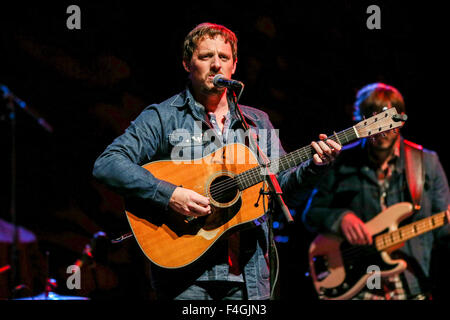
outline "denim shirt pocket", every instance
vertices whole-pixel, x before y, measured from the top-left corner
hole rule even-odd
[[[191,133],[184,129],[181,129],[176,132],[168,135],[169,144],[171,149],[170,153],[171,155],[171,160],[189,161],[201,158],[218,148],[206,138],[203,133]]]

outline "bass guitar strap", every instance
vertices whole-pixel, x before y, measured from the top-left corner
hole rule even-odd
[[[414,211],[415,212],[419,211],[421,207],[421,201],[425,180],[425,172],[423,164],[423,146],[404,140],[405,164],[405,170],[407,183],[413,205]],[[408,283],[408,289],[411,295],[416,295],[421,292],[429,292],[430,288],[430,283],[420,267],[414,259],[403,257],[414,271],[414,276],[408,269],[403,273]]]
[[[420,145],[411,142],[407,140],[404,140],[405,164],[405,169],[406,179],[410,195],[413,203],[414,211],[417,212],[421,207],[421,201],[425,179],[425,173],[423,167],[423,147]]]

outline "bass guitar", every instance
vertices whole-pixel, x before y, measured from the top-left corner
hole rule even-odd
[[[368,280],[376,271],[380,277],[388,277],[396,275],[404,271],[408,265],[403,259],[392,259],[389,254],[402,246],[405,241],[440,227],[446,223],[445,211],[398,228],[399,223],[413,214],[413,205],[408,202],[402,202],[391,206],[380,213],[366,224],[367,229],[373,236],[373,245],[352,245],[339,236],[332,234],[321,234],[314,239],[309,248],[309,265],[314,287],[321,300],[345,300],[350,299],[360,292],[366,285]],[[376,269],[370,268],[376,265]]]

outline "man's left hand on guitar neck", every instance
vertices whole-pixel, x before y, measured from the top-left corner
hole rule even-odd
[[[342,146],[336,142],[330,139],[324,134],[319,135],[320,142],[312,142],[311,145],[317,153],[313,157],[313,161],[316,165],[320,166],[328,164],[335,160],[335,159],[339,154],[341,150]]]

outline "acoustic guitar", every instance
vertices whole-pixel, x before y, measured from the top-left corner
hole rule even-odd
[[[144,254],[156,265],[166,268],[178,268],[186,266],[200,258],[221,237],[229,230],[256,220],[264,215],[264,205],[256,205],[265,179],[265,167],[269,167],[274,174],[296,166],[312,158],[315,150],[309,145],[287,154],[264,165],[260,165],[254,153],[243,144],[236,143],[226,145],[210,154],[198,159],[189,160],[166,160],[151,162],[142,166],[159,179],[167,181],[175,185],[190,189],[209,198],[213,213],[206,216],[190,219],[185,216],[170,210],[158,213],[130,207],[126,207],[126,215],[133,233]],[[390,108],[338,133],[335,133],[328,138],[344,145],[360,138],[368,137],[401,127],[406,120],[406,115],[399,115],[394,108]]]

